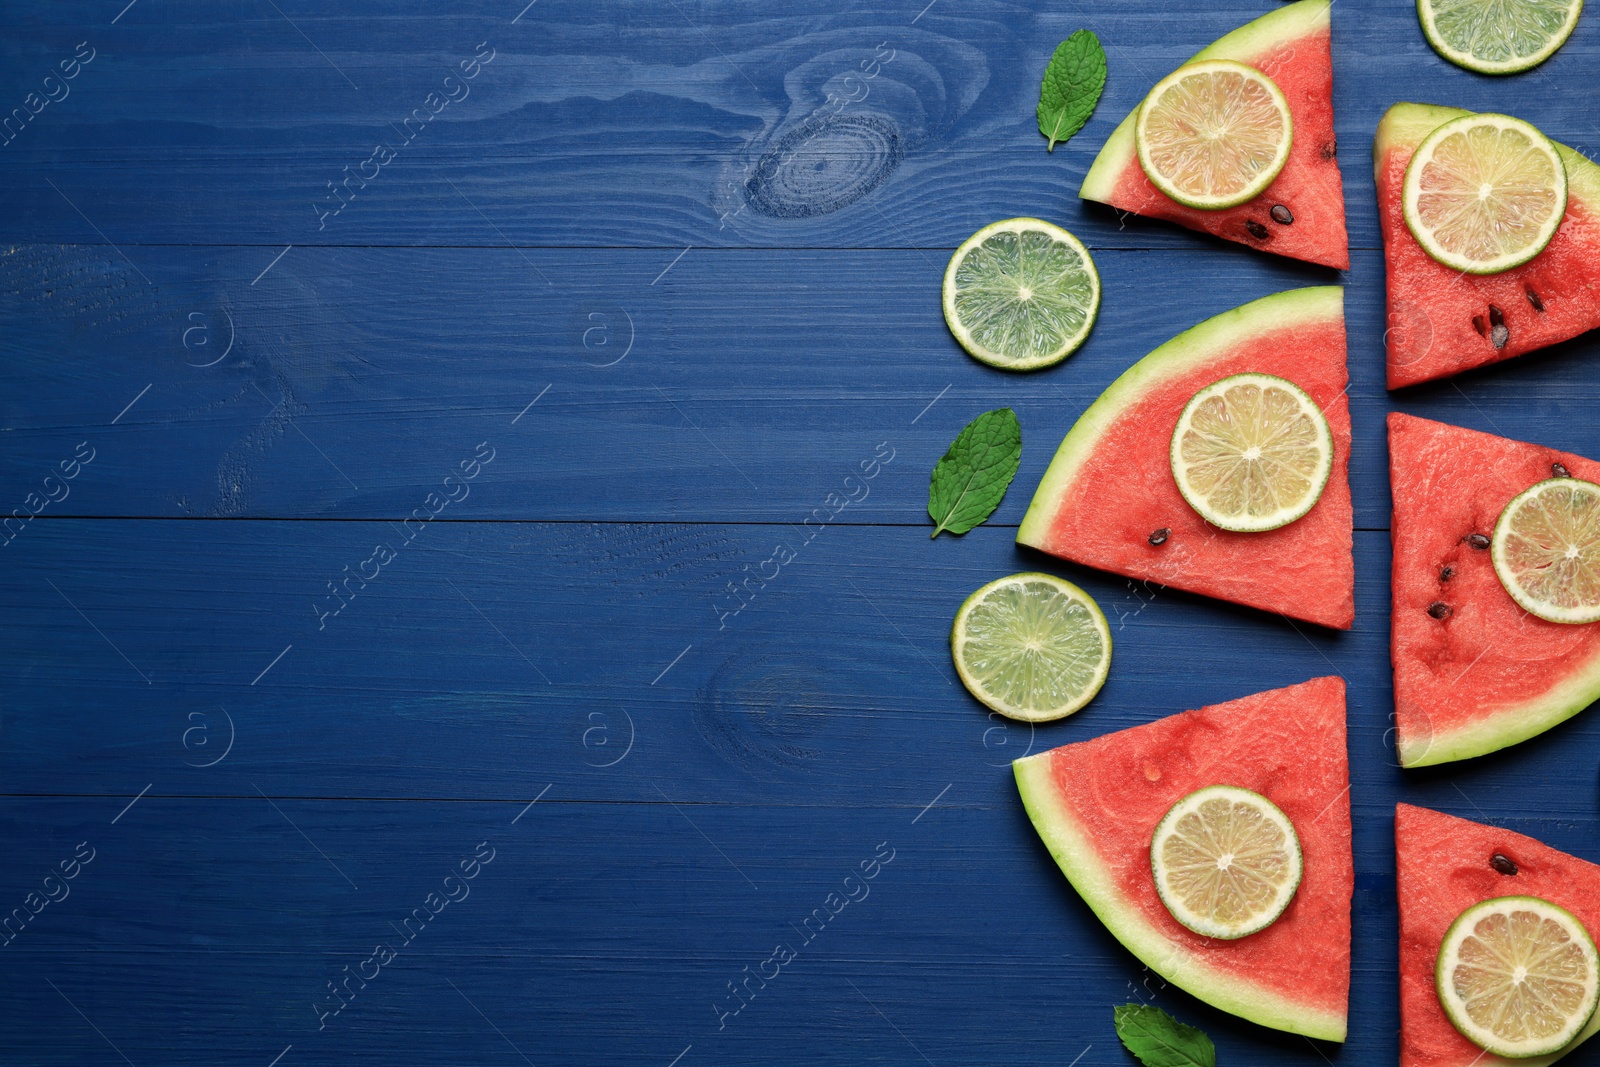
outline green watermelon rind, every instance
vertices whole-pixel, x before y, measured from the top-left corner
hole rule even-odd
[[[1282,45],[1314,34],[1328,31],[1331,25],[1331,0],[1299,0],[1275,10],[1223,36],[1192,57],[1187,62],[1211,59],[1226,59],[1246,63]],[[1079,198],[1108,203],[1122,175],[1130,164],[1138,166],[1134,132],[1135,119],[1139,109],[1137,105],[1109,137],[1087,173],[1079,190]]]
[[[1600,698],[1600,656],[1596,656],[1578,672],[1531,700],[1501,708],[1492,715],[1442,735],[1433,735],[1408,741],[1402,737],[1397,740],[1397,755],[1403,768],[1418,768],[1482,756],[1530,739],[1575,716]]]
[[[1258,299],[1202,322],[1159,346],[1118,377],[1075,423],[1062,442],[1043,477],[1018,530],[1016,542],[1040,549],[1047,544],[1051,527],[1079,471],[1108,430],[1125,411],[1142,400],[1155,385],[1201,370],[1206,365],[1227,356],[1240,343],[1266,332],[1313,321],[1343,321],[1343,289],[1338,286],[1317,286],[1286,291]]]
[[[1035,828],[1066,877],[1106,927],[1134,955],[1164,979],[1218,1008],[1269,1028],[1342,1043],[1347,1037],[1346,1015],[1303,1004],[1211,967],[1191,950],[1171,941],[1115,886],[1091,840],[1090,830],[1063,803],[1052,779],[1051,752],[1015,760],[1013,767],[1021,798]]]
[[[1428,135],[1448,121],[1470,115],[1474,112],[1452,107],[1408,102],[1401,102],[1390,106],[1378,125],[1373,145],[1375,178],[1381,182],[1390,150],[1399,147],[1409,148],[1414,151]],[[1551,139],[1567,171],[1569,211],[1572,201],[1581,201],[1591,213],[1600,214],[1600,166],[1566,145]],[[1399,190],[1394,190],[1392,195],[1399,195]]]

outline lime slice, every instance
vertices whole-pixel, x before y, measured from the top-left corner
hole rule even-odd
[[[1502,512],[1492,537],[1491,556],[1496,573],[1508,593],[1528,612],[1551,622],[1577,624],[1600,621],[1600,485],[1573,478],[1555,478],[1538,483],[1511,501]]]
[[[1286,98],[1272,79],[1257,69],[1235,61],[1217,59],[1186,64],[1155,85],[1139,108],[1135,126],[1136,149],[1143,171],[1163,194],[1189,207],[1212,210],[1235,206],[1254,198],[1271,184],[1287,161],[1292,141],[1292,119]]]
[[[1173,432],[1170,455],[1174,477],[1185,500],[1209,523],[1234,532],[1261,532],[1284,526],[1306,514],[1321,495],[1333,466],[1333,441],[1326,418],[1310,396],[1291,382],[1268,374],[1246,373],[1222,379],[1198,391],[1186,405]]]
[[[1036,218],[1017,218],[989,224],[963,243],[951,257],[943,282],[943,310],[949,328],[966,351],[980,361],[1006,370],[1029,370],[1050,366],[1066,358],[1083,343],[1094,323],[1100,303],[1100,279],[1087,248],[1069,232]]]
[[[1409,162],[1403,184],[1403,211],[1408,228],[1430,257],[1464,273],[1495,274],[1529,261],[1546,247],[1563,220],[1567,201],[1567,175],[1553,143],[1531,124],[1509,116],[1488,113],[1463,116],[1442,125],[1425,138]]]
[[[1110,668],[1111,636],[1105,617],[1094,601],[1076,586],[1049,573],[1016,573],[985,585],[969,596],[956,613],[950,637],[954,663],[963,683],[972,695],[995,711],[1015,719],[1036,722],[1062,718],[1080,709],[1101,689]]]
[[[1571,35],[1582,9],[1583,0],[1417,0],[1418,15],[1424,34],[1440,57],[1467,69],[1486,74],[1508,74],[1530,69],[1551,56]]]
[[[1151,865],[1159,897],[1176,920],[1192,931],[1215,939],[1238,939],[1271,926],[1288,906],[1301,882],[1303,863],[1298,837],[1291,822],[1277,806],[1259,794],[1238,787],[1218,785],[1192,792],[1172,807],[1157,826],[1151,842]]]
[[[1591,936],[1575,916],[1555,904],[1535,897],[1511,896],[1488,900],[1468,908],[1451,925],[1440,948],[1435,975],[1438,998],[1454,1026],[1473,1043],[1495,1055],[1520,1059],[1560,1052],[1586,1027],[1600,999],[1600,959]]]

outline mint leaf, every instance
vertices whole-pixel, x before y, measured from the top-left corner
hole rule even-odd
[[[1002,408],[982,414],[964,428],[931,472],[928,512],[937,525],[931,537],[947,530],[955,534],[963,534],[987,519],[1000,503],[1019,466],[1022,448],[1020,425],[1012,408]]]
[[[1215,1067],[1216,1057],[1214,1045],[1207,1035],[1199,1029],[1181,1023],[1159,1008],[1141,1004],[1126,1004],[1113,1009],[1114,1023],[1119,1037],[1126,1048],[1146,1067]]]
[[[1079,29],[1056,48],[1043,76],[1037,114],[1040,132],[1049,139],[1048,150],[1052,152],[1056,143],[1065,143],[1082,128],[1093,112],[1104,88],[1107,70],[1105,53],[1096,35],[1091,30]]]

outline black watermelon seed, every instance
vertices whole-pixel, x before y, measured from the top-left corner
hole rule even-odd
[[[1472,319],[1472,324],[1475,330],[1482,336],[1488,336],[1488,325],[1484,317],[1480,315],[1475,315]]]
[[[1509,329],[1503,324],[1492,326],[1491,335],[1491,340],[1496,350],[1503,349],[1509,341],[1510,333]]]
[[[1519,869],[1516,863],[1508,857],[1499,853],[1494,853],[1490,859],[1490,866],[1499,873],[1506,876],[1513,876],[1518,874]]]
[[[1544,312],[1545,308],[1541,299],[1530,285],[1526,289],[1526,293],[1530,303],[1535,310],[1539,312]]]
[[[1488,309],[1490,326],[1499,326],[1504,325],[1504,312],[1495,305],[1491,304]]]
[[[1448,582],[1453,575],[1454,571],[1453,566],[1447,565],[1440,572],[1439,580],[1442,582]]]
[[[1270,213],[1271,218],[1276,222],[1283,225],[1288,225],[1294,223],[1294,217],[1291,211],[1285,205],[1277,204],[1272,207]]]
[[[1450,605],[1440,601],[1436,601],[1431,604],[1427,610],[1429,615],[1436,620],[1442,620],[1448,618],[1453,614],[1453,610]]]
[[[1552,473],[1555,477],[1562,478],[1567,478],[1571,477],[1570,471],[1561,463],[1557,462],[1551,464]]]
[[[1471,547],[1475,549],[1482,550],[1489,548],[1491,542],[1489,537],[1477,532],[1468,535],[1465,539],[1466,543]]]
[[[1149,544],[1153,546],[1159,546],[1165,543],[1168,539],[1171,533],[1170,528],[1160,528],[1151,533],[1148,538]]]
[[[1336,156],[1336,142],[1332,141],[1328,141],[1323,143],[1320,148],[1320,155],[1323,160],[1333,160]]]
[[[1260,223],[1254,220],[1246,220],[1245,225],[1248,232],[1254,237],[1259,240],[1267,240],[1270,236],[1269,231]]]

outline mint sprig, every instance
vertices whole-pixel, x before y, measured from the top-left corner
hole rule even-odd
[[[1126,1048],[1146,1067],[1216,1067],[1215,1048],[1210,1038],[1201,1030],[1181,1023],[1159,1008],[1141,1004],[1126,1004],[1113,1009],[1114,1023],[1119,1037]]]
[[[1103,91],[1107,72],[1105,53],[1096,35],[1090,30],[1080,29],[1057,46],[1043,75],[1037,118],[1040,132],[1049,139],[1048,150],[1052,152],[1055,144],[1066,142],[1082,128],[1092,114]]]
[[[928,511],[936,526],[931,538],[946,530],[954,534],[964,534],[987,519],[998,506],[1019,467],[1022,447],[1020,425],[1012,408],[1002,408],[982,414],[964,428],[931,472]]]

